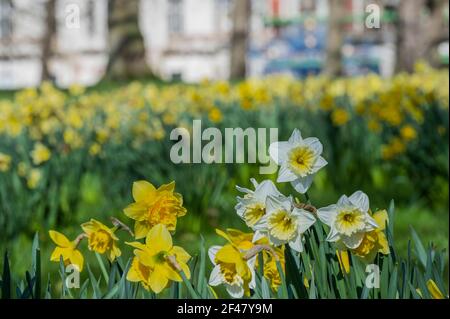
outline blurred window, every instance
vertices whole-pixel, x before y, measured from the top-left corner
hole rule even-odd
[[[12,13],[13,9],[12,0],[0,0],[0,38],[7,38],[11,36],[13,32],[13,28]]]
[[[183,15],[183,1],[181,0],[169,0],[168,3],[168,28],[169,34],[173,35],[174,34],[179,34],[183,33],[183,26],[184,22]]]

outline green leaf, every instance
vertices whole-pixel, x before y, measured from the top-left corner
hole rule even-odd
[[[427,254],[425,249],[418,235],[414,229],[410,226],[410,229],[417,257],[424,267],[426,267],[427,263]]]
[[[10,299],[11,297],[11,276],[9,262],[8,256],[7,252],[5,252],[3,262],[2,283],[2,290],[1,288],[2,294],[2,299]]]

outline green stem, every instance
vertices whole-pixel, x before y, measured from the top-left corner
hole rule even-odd
[[[280,275],[281,281],[281,283],[282,295],[284,299],[288,299],[288,293],[286,281],[285,275],[282,268],[281,263],[278,261],[276,261],[276,263],[277,269]]]
[[[304,193],[304,194],[307,204],[311,204],[310,198],[307,192]]]
[[[183,280],[183,281],[187,288],[190,294],[193,299],[200,299],[199,295],[197,293],[192,286],[190,282],[187,278],[183,271],[180,271],[179,273]]]
[[[107,285],[108,283],[109,285],[109,277],[104,264],[102,259],[99,253],[95,252],[95,254],[97,258],[99,264],[103,275],[105,279]]]

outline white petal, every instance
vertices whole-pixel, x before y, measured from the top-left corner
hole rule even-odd
[[[211,272],[209,280],[209,285],[214,286],[215,286],[219,285],[223,283],[223,279],[221,274],[220,271],[220,266],[218,265],[216,266],[215,266]]]
[[[312,168],[312,171],[315,173],[320,170],[320,169],[328,164],[328,163],[323,157],[319,156],[314,164]]]
[[[269,234],[269,239],[270,243],[277,247],[282,245],[288,242],[286,241],[288,240],[281,240]]]
[[[278,183],[289,182],[296,180],[298,178],[296,174],[289,168],[287,164],[282,164],[279,169],[277,181]]]
[[[310,174],[312,175],[308,175],[305,177],[300,177],[295,180],[291,182],[292,185],[296,191],[302,194],[306,193],[309,188],[313,182],[314,174]]]
[[[322,208],[317,209],[317,214],[320,220],[325,224],[329,226],[331,226],[334,222],[335,218],[337,214],[337,205],[333,204]]]
[[[232,285],[227,284],[226,287],[227,292],[229,293],[231,297],[236,298],[242,298],[244,294],[244,289],[242,285],[236,285],[238,284]]]
[[[368,231],[379,228],[381,226],[385,226],[383,225],[378,225],[378,224],[372,217],[367,214],[366,217],[366,221],[367,221],[369,225],[370,226],[366,228],[366,231]]]
[[[291,145],[287,142],[275,142],[269,145],[269,154],[270,156],[274,161],[277,165],[281,165],[283,163],[287,160],[287,155],[291,147]]]
[[[250,180],[256,190],[257,186],[258,188],[258,181],[257,183],[256,179],[252,178]]]
[[[252,229],[256,231],[262,232],[266,232],[267,230],[267,215],[265,215],[259,219],[253,226]]]
[[[212,263],[215,265],[215,257],[217,253],[222,247],[223,246],[216,246],[218,245],[210,247],[208,251],[208,255]]]
[[[273,212],[278,210],[283,207],[282,201],[281,203],[282,198],[278,197],[268,196],[266,199],[265,206],[266,204],[266,215],[263,216],[265,216],[269,215]]]
[[[363,239],[364,235],[363,231],[358,233],[356,233],[351,236],[344,236],[346,235],[341,236],[341,238],[343,242],[348,248],[353,249],[357,248],[361,243]]]
[[[271,180],[263,180],[265,181],[261,182],[255,190],[254,195],[255,199],[256,199],[261,202],[265,202],[266,198],[270,195],[274,196],[278,196],[282,195],[278,190],[275,185]]]
[[[298,129],[294,129],[294,130],[288,141],[291,145],[293,144],[297,144],[301,143],[303,139],[302,138],[300,131]]]
[[[356,191],[356,192],[352,194],[349,198],[350,202],[359,209],[363,212],[368,212],[369,208],[369,199],[367,195],[364,192],[360,191]]]
[[[289,246],[294,250],[298,252],[302,252],[303,250],[302,237],[300,233],[299,233],[294,240],[289,242]]]
[[[256,231],[255,232],[253,236],[252,241],[254,243],[263,238],[267,236],[262,231],[258,230]]]
[[[326,240],[330,242],[334,242],[340,239],[340,236],[336,229],[333,226],[332,228],[331,226],[330,231],[326,239]]]
[[[316,218],[313,215],[313,214],[306,211],[302,209],[294,208],[294,213],[298,214],[298,220],[297,218],[298,226],[297,230],[299,233],[303,233],[308,229],[316,222]]]
[[[310,137],[308,138],[303,139],[303,142],[304,144],[309,146],[313,150],[315,155],[320,155],[323,151],[323,146],[317,137]]]
[[[338,206],[350,206],[352,205],[349,199],[346,195],[342,195],[339,199],[337,203]]]

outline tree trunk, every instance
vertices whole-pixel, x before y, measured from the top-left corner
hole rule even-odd
[[[344,4],[342,0],[329,0],[328,35],[326,53],[326,59],[325,66],[324,70],[327,75],[331,77],[337,77],[343,74],[342,62],[342,54],[341,52],[343,44],[344,38],[344,27],[345,9]]]
[[[401,0],[399,4],[398,11],[396,55],[396,72],[412,72],[416,61],[419,56],[420,38],[422,36],[421,31],[421,13],[424,7],[425,1],[423,0]]]
[[[152,75],[149,67],[146,62],[146,50],[143,37],[140,31],[138,20],[139,10],[139,0],[108,0],[108,18],[109,34],[108,38],[109,44],[109,60],[106,71],[105,77],[109,79],[118,80],[123,80],[146,77]]]
[[[56,0],[47,0],[45,5],[46,17],[46,29],[42,41],[41,64],[41,81],[54,81],[54,78],[50,71],[50,61],[52,57],[54,49],[56,32],[56,11],[55,13],[56,5]]]
[[[233,24],[231,37],[230,60],[230,79],[235,80],[246,78],[247,68],[246,59],[248,48],[251,11],[251,0],[234,0],[234,4],[232,12],[232,24]]]

